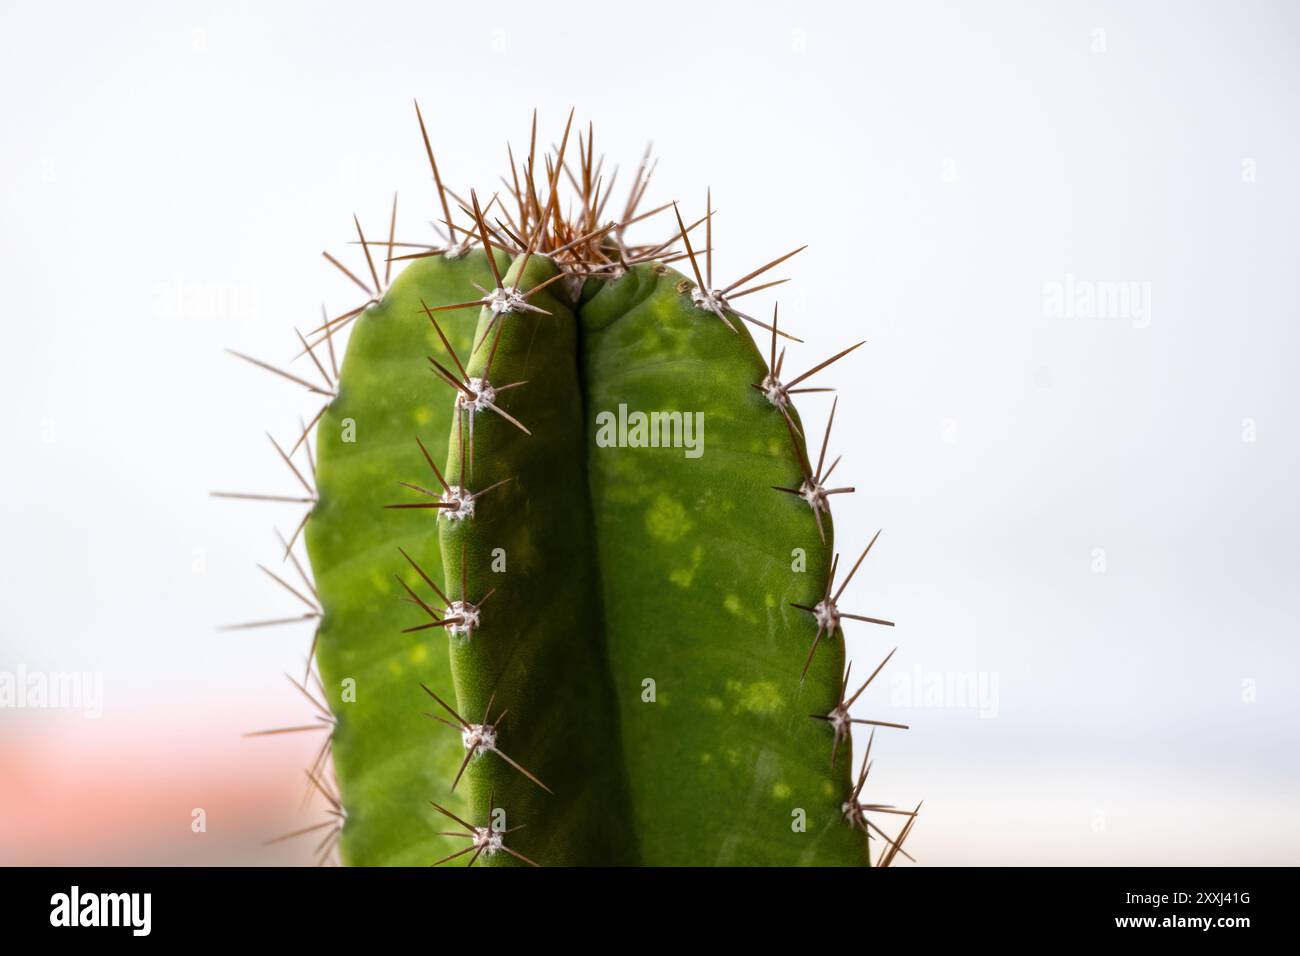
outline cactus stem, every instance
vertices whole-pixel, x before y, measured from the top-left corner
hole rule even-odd
[[[498,727],[509,711],[503,710],[494,721],[490,717],[495,695],[490,697],[481,723],[475,724],[469,722],[422,682],[420,687],[453,717],[456,724],[434,714],[425,715],[460,732],[467,753],[450,788],[453,792],[471,760],[488,752],[494,752],[504,761],[546,792],[553,794],[552,790],[543,783],[537,777],[507,755],[497,747]]]

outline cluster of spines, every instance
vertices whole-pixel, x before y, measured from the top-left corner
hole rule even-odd
[[[722,287],[713,283],[712,196],[708,191],[705,214],[687,226],[675,201],[639,212],[655,166],[647,146],[619,219],[603,220],[618,170],[605,185],[590,124],[585,141],[578,135],[579,168],[576,174],[564,160],[573,117],[571,112],[559,147],[544,157],[548,197],[544,204],[537,189],[537,116],[534,110],[528,156],[518,166],[508,144],[511,181],[501,180],[516,207],[512,214],[498,192],[484,205],[472,189],[468,203],[444,184],[418,103],[415,107],[443,218],[431,225],[441,234],[441,245],[396,240],[397,194],[394,198],[386,241],[368,241],[355,214],[352,219],[372,283],[367,283],[326,250],[322,255],[367,295],[361,304],[325,321],[306,335],[294,329],[301,349],[294,358],[310,357],[323,385],[237,351],[230,353],[326,399],[311,421],[300,421],[301,432],[288,453],[272,438],[276,452],[306,492],[305,496],[214,492],[217,497],[309,504],[290,538],[279,540],[315,602],[262,565],[262,570],[309,608],[300,616],[232,625],[232,630],[316,620],[304,681],[315,676],[312,665],[322,611],[313,584],[292,550],[317,502],[316,490],[292,459],[301,447],[314,477],[309,434],[337,395],[338,369],[334,336],[384,297],[394,262],[437,256],[457,259],[476,246],[484,248],[495,283],[480,299],[432,307],[422,302],[423,310],[456,367],[454,371],[428,356],[432,372],[453,389],[463,477],[473,472],[473,415],[490,410],[528,434],[527,426],[497,405],[496,396],[525,382],[494,385],[489,379],[492,351],[482,376],[472,379],[437,321],[436,312],[487,307],[492,317],[472,349],[477,352],[504,316],[516,311],[543,311],[527,300],[553,281],[616,278],[638,263],[689,261],[696,282],[683,281],[677,288],[699,310],[714,316],[735,333],[734,317],[771,333],[767,375],[752,385],[784,419],[803,474],[800,487],[774,487],[807,502],[823,543],[831,496],[855,491],[853,487],[825,487],[840,458],[823,467],[838,399],[833,403],[815,469],[805,453],[802,432],[791,414],[794,394],[834,390],[801,384],[864,344],[861,340],[784,383],[781,378],[786,349],[777,350],[777,337],[803,342],[780,328],[776,306],[770,325],[734,308],[735,299],[783,284],[788,278],[750,284],[807,247],[801,245]],[[846,666],[839,703],[827,714],[809,714],[832,727],[832,767],[854,723],[872,726],[858,778],[842,808],[845,821],[871,839],[873,832],[887,844],[875,865],[888,867],[899,854],[912,859],[902,848],[920,811],[862,802],[876,726],[905,729],[908,725],[849,717],[849,709],[894,655],[892,650],[858,689],[847,697],[851,660]],[[327,830],[317,849],[319,862],[332,862],[347,813],[331,780],[330,746],[335,718],[302,682],[289,678],[317,711],[313,724],[253,732],[249,737],[326,730],[326,739],[305,775],[327,804],[327,820],[273,839],[269,843]],[[397,576],[408,600],[431,619],[404,632],[442,628],[454,637],[470,640],[490,592],[471,602],[466,594],[463,560],[460,598],[453,601],[403,549],[402,555],[443,604],[437,610]],[[471,762],[491,751],[549,794],[551,789],[497,746],[498,729],[506,713],[491,717],[491,700],[480,724],[470,723],[425,685],[420,686],[454,719],[425,714],[461,733],[466,755],[451,784],[453,791]],[[837,590],[833,587],[840,555],[834,555],[822,599],[815,605],[791,605],[811,615],[817,627],[800,678],[802,682],[821,641],[832,637],[844,618],[890,627],[891,621],[841,611],[837,602],[879,536],[877,531]],[[393,508],[432,508],[449,521],[473,518],[475,500],[510,479],[474,491],[448,483],[419,437],[415,439],[442,492],[399,481],[432,501],[388,505]],[[431,800],[433,808],[463,828],[443,836],[469,837],[471,845],[434,865],[474,852],[468,864],[501,851],[537,866],[502,842],[506,832],[492,831],[495,805],[489,807],[487,826],[472,825]],[[555,278],[526,290],[506,283],[494,257],[497,249],[511,256],[546,255],[559,269]],[[630,245],[625,230],[672,207],[678,228],[665,242]],[[561,174],[575,188],[580,208],[562,214],[557,204]],[[867,817],[873,811],[907,818],[893,839]],[[705,228],[705,246],[698,254],[689,237],[702,224]],[[382,282],[371,248],[386,248]],[[452,204],[471,222],[468,226],[455,222]],[[324,344],[332,376],[315,351]]]

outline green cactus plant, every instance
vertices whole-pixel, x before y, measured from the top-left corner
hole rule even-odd
[[[329,399],[283,457],[308,495],[252,497],[310,502],[302,530],[315,581],[293,554],[298,532],[282,542],[307,591],[264,569],[309,608],[317,674],[295,683],[319,710],[315,724],[260,733],[320,729],[328,740],[307,776],[329,805],[327,820],[285,836],[316,833],[321,857],[359,865],[469,863],[556,865],[888,865],[900,854],[920,810],[863,802],[875,729],[906,725],[854,717],[849,711],[893,653],[851,694],[842,621],[892,627],[890,621],[846,612],[839,603],[877,539],[842,573],[834,547],[830,500],[851,487],[828,487],[832,405],[814,465],[793,396],[832,390],[809,379],[862,344],[854,344],[797,376],[783,377],[786,331],[737,308],[739,298],[781,284],[768,271],[801,250],[787,252],[728,286],[712,281],[713,207],[688,227],[673,203],[640,213],[651,168],[643,158],[621,217],[605,216],[609,196],[589,128],[575,167],[566,160],[573,114],[558,147],[539,166],[535,114],[528,157],[511,168],[505,197],[461,199],[444,185],[417,105],[420,130],[437,191],[441,244],[396,242],[396,199],[386,242],[356,232],[371,282],[326,256],[367,294],[364,303],[297,339],[314,373],[297,375],[248,359]],[[667,241],[633,245],[626,230],[672,211],[676,227]],[[850,730],[854,722],[872,727],[858,773],[852,776]],[[335,338],[351,327],[341,370],[335,365]],[[895,814],[892,835],[872,817]],[[761,328],[762,352],[747,327]]]

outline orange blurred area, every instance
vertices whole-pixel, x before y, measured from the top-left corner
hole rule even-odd
[[[0,865],[308,865],[314,862],[313,851],[328,829],[268,846],[263,844],[274,837],[325,820],[322,800],[309,791],[304,771],[323,741],[319,733],[244,739],[239,731],[276,725],[276,716],[255,726],[235,727],[230,715],[119,714],[90,719],[63,711],[0,712]],[[195,832],[200,818],[207,830]]]

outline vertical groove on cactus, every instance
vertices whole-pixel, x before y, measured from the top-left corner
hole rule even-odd
[[[325,752],[308,774],[333,820],[285,836],[325,832],[326,854],[341,830],[342,859],[350,864],[692,865],[892,865],[920,812],[865,801],[876,730],[906,730],[906,725],[851,715],[894,652],[879,639],[892,621],[843,609],[877,538],[844,570],[836,553],[830,502],[852,491],[830,450],[833,401],[824,428],[806,437],[794,396],[833,390],[815,377],[863,345],[858,341],[792,378],[783,374],[789,331],[755,317],[745,297],[785,283],[772,272],[804,247],[784,253],[727,285],[713,282],[714,209],[688,225],[674,202],[640,212],[653,165],[643,157],[617,220],[606,213],[611,191],[589,127],[568,156],[572,116],[555,152],[539,157],[535,114],[529,149],[488,203],[445,188],[418,105],[419,125],[435,185],[441,244],[397,241],[395,206],[386,241],[369,240],[355,223],[365,268],[355,271],[326,254],[369,298],[299,341],[328,385],[249,359],[329,400],[315,424],[319,454],[314,486],[296,470],[312,506],[304,534],[316,580],[311,598],[294,590],[321,622],[315,650],[337,792],[327,777]],[[874,670],[852,691],[842,624],[848,620]],[[672,208],[676,226],[665,240],[633,243],[626,230]],[[316,352],[352,326],[337,390]],[[857,771],[849,732],[854,724],[871,726]],[[410,262],[381,297],[394,261]]]

